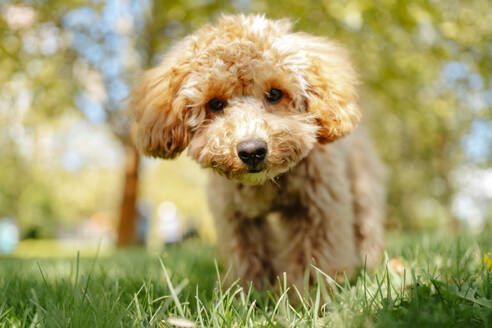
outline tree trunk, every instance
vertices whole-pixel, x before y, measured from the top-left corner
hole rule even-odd
[[[137,214],[136,205],[138,186],[138,173],[140,156],[136,148],[133,143],[130,141],[125,144],[125,176],[123,192],[120,209],[119,222],[117,241],[117,246],[122,247],[134,245],[137,243],[137,236],[136,232],[137,222]]]

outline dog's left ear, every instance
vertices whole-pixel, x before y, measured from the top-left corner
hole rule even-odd
[[[356,73],[348,58],[346,51],[340,46],[323,38],[300,33],[299,41],[307,60],[306,66],[303,70],[308,87],[307,92],[307,101],[308,111],[314,114],[320,127],[318,131],[318,142],[323,143],[328,143],[350,132],[358,123],[361,115],[357,103],[357,94],[356,87],[358,82]]]
[[[191,138],[191,130],[200,120],[200,112],[191,110],[186,97],[180,92],[183,82],[190,72],[189,56],[183,55],[183,51],[176,51],[186,48],[188,40],[183,40],[164,59],[158,66],[145,72],[145,73],[132,90],[130,108],[134,124],[134,140],[137,147],[143,154],[155,157],[168,158],[173,158],[180,154],[187,146]]]

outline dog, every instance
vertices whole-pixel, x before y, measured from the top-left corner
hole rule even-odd
[[[158,66],[145,72],[132,91],[130,106],[135,128],[135,144],[142,154],[171,160],[184,150],[203,167],[211,169],[208,191],[209,204],[215,218],[219,255],[232,270],[234,276],[260,289],[286,272],[288,282],[303,289],[306,272],[313,282],[316,267],[334,277],[341,274],[351,276],[359,265],[371,267],[380,261],[383,245],[385,206],[385,169],[367,135],[358,125],[361,116],[357,102],[357,75],[343,47],[328,39],[294,31],[289,20],[270,20],[261,15],[222,15],[216,25],[206,25],[175,44]]]

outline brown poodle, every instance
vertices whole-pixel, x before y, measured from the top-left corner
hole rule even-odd
[[[302,288],[306,269],[313,275],[312,263],[331,276],[344,272],[350,275],[356,267],[364,262],[370,267],[379,261],[383,246],[383,225],[385,210],[384,168],[364,131],[355,128],[360,118],[356,91],[357,77],[345,51],[341,46],[324,38],[291,31],[291,23],[286,20],[270,20],[258,15],[222,16],[216,26],[207,25],[177,43],[158,66],[146,72],[133,91],[131,108],[135,124],[135,144],[145,155],[173,159],[187,147],[189,155],[206,168],[212,168],[208,193],[210,206],[215,218],[220,255],[232,269],[236,277],[253,282],[257,288],[285,272],[289,281]]]

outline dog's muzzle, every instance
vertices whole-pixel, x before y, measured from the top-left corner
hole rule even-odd
[[[242,162],[248,166],[248,173],[256,173],[260,171],[259,167],[266,157],[268,149],[265,141],[261,139],[251,139],[240,142],[237,146],[237,153]]]

